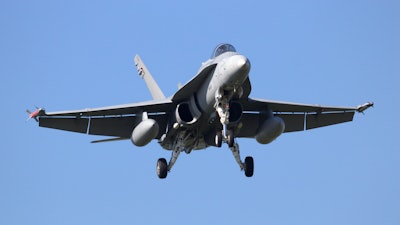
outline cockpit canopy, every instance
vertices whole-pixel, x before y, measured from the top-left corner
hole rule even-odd
[[[212,55],[212,58],[216,57],[226,52],[236,52],[236,49],[230,44],[223,43],[225,44],[221,44],[216,47]]]

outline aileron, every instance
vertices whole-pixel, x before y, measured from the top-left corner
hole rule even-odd
[[[353,120],[354,112],[343,112],[341,113],[331,113],[311,114],[307,114],[306,119],[306,130],[322,127],[351,121]]]
[[[81,133],[87,133],[88,123],[89,125],[89,119],[87,118],[67,118],[47,117],[40,117],[39,120],[39,125],[40,127],[44,127],[56,129]]]

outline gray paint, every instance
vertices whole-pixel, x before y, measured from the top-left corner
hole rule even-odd
[[[162,91],[161,90],[158,85],[153,78],[151,74],[139,56],[140,55],[136,55],[134,58],[134,60],[135,64],[138,69],[138,73],[145,82],[148,87],[153,98],[153,99],[157,100],[161,100],[166,98]]]
[[[138,67],[140,74],[145,81],[154,99],[150,101],[89,109],[63,111],[46,113],[39,116],[39,126],[89,134],[110,136],[123,139],[130,138],[132,133],[141,121],[140,113],[145,112],[160,126],[157,130],[151,126],[141,125],[137,132],[144,142],[148,142],[149,137],[159,139],[162,147],[168,150],[173,150],[177,139],[185,139],[183,148],[189,152],[193,149],[201,149],[215,145],[214,138],[217,131],[221,131],[222,127],[216,114],[214,106],[216,100],[215,95],[222,90],[227,92],[240,89],[242,94],[233,96],[231,100],[241,104],[243,109],[243,113],[239,120],[228,124],[228,128],[234,131],[234,136],[252,138],[262,136],[261,131],[268,133],[269,126],[264,123],[267,119],[274,115],[282,119],[284,125],[284,132],[290,132],[299,131],[351,121],[355,111],[362,112],[373,105],[372,103],[364,104],[357,107],[336,107],[257,99],[248,97],[251,91],[251,85],[249,77],[250,63],[247,58],[234,51],[220,51],[210,59],[203,63],[196,75],[170,98],[166,98],[141,60],[139,56],[135,56],[135,63]],[[192,116],[194,120],[187,122],[179,120],[178,116]],[[177,106],[187,104],[182,111],[177,114]]]

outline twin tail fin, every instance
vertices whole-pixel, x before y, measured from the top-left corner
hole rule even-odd
[[[137,68],[138,73],[145,82],[154,100],[161,100],[166,98],[165,96],[147,68],[139,56],[140,55],[136,55],[134,58],[135,65]]]

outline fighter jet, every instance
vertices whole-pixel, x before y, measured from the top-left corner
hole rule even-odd
[[[226,142],[240,168],[247,177],[252,177],[254,172],[254,162],[252,157],[248,156],[242,161],[237,140],[241,138],[252,138],[261,144],[269,144],[283,133],[307,130],[352,121],[355,112],[363,112],[374,104],[370,102],[354,107],[337,107],[285,102],[250,98],[251,86],[249,75],[251,65],[249,60],[246,56],[239,54],[231,44],[220,44],[215,49],[210,59],[203,63],[195,76],[170,97],[165,96],[138,55],[134,59],[139,75],[146,83],[154,100],[136,103],[97,108],[54,112],[46,112],[42,107],[33,112],[28,111],[29,117],[38,121],[40,127],[44,127],[95,135],[111,136],[112,138],[95,141],[92,143],[121,140],[131,140],[134,145],[141,147],[156,139],[163,149],[171,151],[171,157],[169,161],[164,158],[158,159],[156,169],[158,177],[162,179],[167,177],[181,152],[190,153],[194,150],[206,149],[211,146],[219,148]]]

